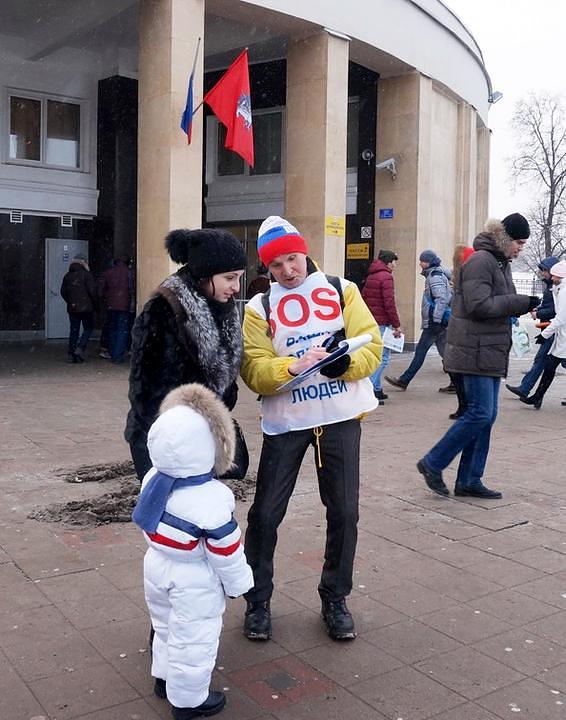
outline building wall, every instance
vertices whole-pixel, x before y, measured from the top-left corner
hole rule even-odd
[[[376,172],[375,253],[384,246],[398,251],[402,260],[396,275],[400,308],[409,339],[418,332],[418,310],[422,285],[416,265],[419,250],[432,245],[450,265],[451,248],[483,224],[486,214],[489,132],[485,127],[489,84],[479,50],[469,32],[439,0],[353,0],[347,5],[320,0],[253,0],[233,5],[210,1],[211,12],[219,13],[206,29],[209,36],[226,11],[227,22],[240,20],[240,33],[219,33],[206,48],[216,47],[215,69],[225,67],[224,60],[245,36],[251,38],[255,27],[275,44],[261,59],[283,58],[293,43],[328,32],[333,42],[346,44],[341,32],[350,37],[344,68],[349,60],[379,75],[376,162],[394,157],[398,169],[395,180],[387,170]],[[140,9],[156,8],[156,15],[142,11],[139,40],[141,50],[140,83],[145,82],[146,98],[154,98],[158,84],[175,78],[168,104],[154,102],[154,122],[148,122],[148,102],[140,102],[140,172],[137,187],[148,229],[152,215],[159,215],[159,230],[146,232],[152,241],[138,244],[138,253],[153,274],[143,286],[142,298],[171,267],[163,251],[162,236],[169,227],[196,224],[202,208],[200,187],[202,114],[197,115],[192,144],[188,149],[177,125],[185,98],[187,73],[195,41],[206,9],[203,0],[164,0],[140,3]],[[33,213],[66,214],[86,218],[102,213],[103,227],[113,203],[112,194],[97,208],[96,128],[98,80],[117,74],[121,38],[114,33],[106,49],[99,40],[86,49],[64,45],[31,63],[26,37],[0,36],[0,87],[84,100],[87,119],[82,131],[86,147],[85,165],[81,172],[15,165],[6,162],[7,112],[0,114],[0,210],[12,208]],[[332,160],[339,137],[319,160],[333,173],[319,193],[322,205],[335,195],[320,217],[343,215],[342,189],[346,168]],[[210,193],[210,221],[227,223],[252,219],[250,196],[244,203],[235,191],[232,206],[215,190]],[[23,227],[6,229],[5,217],[0,226],[0,242],[7,256],[13,257],[14,242],[34,243],[45,228],[45,220],[26,220]],[[284,212],[297,189],[287,186],[287,201],[281,209],[283,178],[279,176],[267,199]],[[332,126],[333,111],[343,113],[344,88],[338,88],[322,110]],[[167,8],[174,8],[191,22],[177,22],[171,14],[171,32],[166,28],[156,49],[156,30],[162,30]],[[304,158],[286,147],[287,183]],[[346,212],[355,208],[351,172],[346,179]],[[202,97],[203,51],[197,63],[196,102]],[[342,248],[333,237],[329,254],[342,263]],[[168,168],[160,183],[156,171],[163,163],[163,152],[169,152]],[[155,208],[156,197],[170,193],[164,212]],[[255,13],[263,23],[242,23],[242,14]],[[42,323],[35,310],[24,320],[36,328]],[[130,233],[118,216],[112,220],[124,238]],[[393,208],[393,218],[379,220],[379,208]],[[136,53],[131,52],[126,58],[135,73]],[[43,268],[36,268],[38,286],[43,280]],[[30,257],[43,262],[34,250]],[[19,328],[23,314],[14,319]],[[48,234],[58,237],[53,225]]]
[[[70,48],[59,53],[56,61],[30,62],[22,59],[22,46],[26,42],[6,36],[0,36],[0,86],[3,95],[1,105],[3,109],[0,120],[0,128],[2,141],[0,155],[0,208],[89,216],[96,215],[96,128],[97,106],[97,64],[92,56]],[[22,165],[8,162],[9,109],[7,102],[7,90],[35,92],[85,101],[85,115],[83,127],[83,140],[85,144],[84,171],[52,169]]]

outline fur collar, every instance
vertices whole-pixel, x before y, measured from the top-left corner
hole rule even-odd
[[[165,279],[157,291],[173,306],[171,294],[183,310],[181,321],[186,340],[196,349],[198,363],[205,374],[207,386],[221,397],[237,378],[243,353],[243,344],[240,320],[237,307],[234,302],[229,308],[222,307],[222,312],[214,312],[214,303],[210,303],[204,295],[200,293],[190,275],[181,271]],[[172,308],[178,316],[177,308]]]
[[[506,231],[504,226],[500,220],[491,218],[487,220],[484,228],[484,232],[477,236],[485,241],[486,235],[491,239],[492,249],[497,254],[502,256],[507,260],[512,240]],[[476,244],[474,241],[474,250]],[[483,247],[481,249],[488,249]]]

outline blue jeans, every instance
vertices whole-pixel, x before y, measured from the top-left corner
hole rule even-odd
[[[436,326],[423,329],[416,347],[413,359],[409,366],[398,379],[408,385],[420,369],[426,357],[427,352],[433,344],[435,344],[441,357],[443,357],[446,340],[446,329],[443,327]]]
[[[107,310],[108,328],[108,334],[109,350],[112,362],[123,362],[124,358],[124,354],[127,348],[129,329],[129,311]]]
[[[461,456],[456,481],[457,485],[463,488],[468,488],[481,485],[490,445],[491,429],[497,417],[499,392],[501,381],[499,377],[468,375],[462,375],[467,403],[465,413],[455,421],[443,437],[423,458],[425,464],[434,472],[442,472],[460,452]]]
[[[381,379],[383,373],[390,361],[391,350],[389,348],[383,347],[382,358],[381,363],[375,372],[370,377],[375,392],[378,392],[382,390],[382,383]],[[382,336],[388,326],[386,325],[379,325],[380,332]]]

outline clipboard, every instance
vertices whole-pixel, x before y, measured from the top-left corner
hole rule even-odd
[[[291,390],[302,383],[313,375],[317,374],[323,368],[345,354],[351,354],[370,342],[373,339],[371,334],[368,333],[352,338],[340,341],[336,350],[330,353],[324,358],[309,368],[282,385],[276,388],[276,393],[286,392]]]

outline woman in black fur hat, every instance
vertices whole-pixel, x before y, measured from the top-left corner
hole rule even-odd
[[[147,432],[157,416],[160,404],[169,391],[183,384],[197,382],[213,390],[231,410],[236,403],[238,390],[236,382],[242,355],[242,337],[240,320],[234,297],[239,293],[240,283],[247,261],[242,244],[229,232],[221,229],[181,230],[171,231],[164,241],[171,259],[183,266],[159,286],[136,319],[132,332],[131,365],[129,389],[130,408],[125,433],[140,482],[151,465],[147,449]]]

